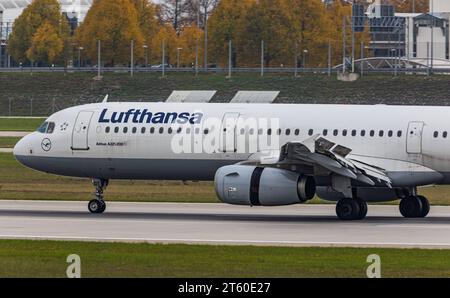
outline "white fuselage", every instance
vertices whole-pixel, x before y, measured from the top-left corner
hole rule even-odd
[[[288,142],[302,142],[315,135],[320,135],[331,141],[352,149],[351,155],[367,163],[382,168],[392,177],[394,186],[410,185],[414,186],[438,183],[450,183],[450,107],[386,106],[271,104],[125,103],[100,103],[74,107],[57,113],[48,118],[47,122],[54,125],[53,132],[36,132],[22,139],[13,151],[17,159],[28,166],[41,171],[70,176],[112,179],[145,179],[212,180],[216,171],[219,167],[247,160],[257,152],[275,152]]]

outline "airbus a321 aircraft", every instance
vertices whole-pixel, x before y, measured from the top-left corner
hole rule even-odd
[[[216,194],[224,203],[253,206],[277,206],[304,203],[317,196],[325,200],[337,202],[336,213],[341,220],[360,220],[367,216],[367,202],[382,202],[400,199],[400,213],[407,218],[426,217],[430,209],[429,201],[417,192],[417,187],[435,184],[450,184],[450,107],[384,106],[273,104],[167,103],[113,103],[105,102],[74,107],[55,113],[35,132],[23,138],[14,149],[15,158],[24,165],[43,172],[66,176],[92,178],[96,189],[95,198],[87,204],[92,214],[105,212],[104,191],[111,179],[206,181],[215,181]]]

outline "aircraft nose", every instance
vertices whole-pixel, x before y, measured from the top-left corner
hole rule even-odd
[[[18,157],[16,156],[22,156],[26,154],[26,145],[25,147],[26,140],[25,142],[26,137],[23,137],[15,146],[13,149],[13,153],[16,158]]]
[[[23,137],[15,146],[13,150],[13,154],[17,161],[18,161],[24,165],[28,165],[27,164],[28,157],[33,154],[33,150],[29,134],[28,136]]]

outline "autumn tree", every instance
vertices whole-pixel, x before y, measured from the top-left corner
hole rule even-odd
[[[153,61],[157,61],[162,64],[163,54],[165,54],[165,62],[169,64],[175,63],[177,55],[177,49],[179,46],[179,42],[177,34],[175,30],[171,24],[166,24],[161,26],[159,30],[156,34],[152,41],[151,47],[152,51],[151,56]]]
[[[321,0],[298,0],[296,1],[284,0],[284,7],[287,9],[286,14],[289,21],[287,43],[285,43],[284,54],[289,57],[294,57],[307,50],[308,66],[317,65],[325,66],[326,61],[328,44],[331,33],[331,29],[334,25],[330,20],[325,6]],[[299,66],[305,63],[302,59],[297,59]]]
[[[80,45],[84,47],[87,57],[93,61],[97,60],[97,43],[101,40],[101,46],[102,57],[106,64],[111,66],[120,65],[128,65],[130,62],[132,40],[134,43],[134,52],[136,59],[143,58],[143,44],[144,38],[141,29],[137,10],[135,4],[130,0],[95,0],[83,23],[77,31],[77,39]]]
[[[256,2],[255,0],[222,0],[212,14],[209,21],[209,35],[211,60],[224,65],[228,65],[229,47],[229,41],[232,41],[232,62],[233,68],[237,66],[238,55],[239,51],[238,36],[242,32],[246,18],[246,16],[250,9]]]
[[[34,0],[21,14],[14,23],[13,30],[8,43],[8,49],[14,59],[18,62],[23,62],[30,61],[29,58],[33,56],[33,61],[47,63],[49,58],[54,62],[67,60],[70,54],[71,47],[70,36],[70,28],[66,16],[62,15],[60,9],[60,3],[56,0]],[[48,46],[44,46],[40,40],[42,40],[44,32],[52,33],[53,44],[58,46],[54,49]],[[41,61],[39,57],[47,57]],[[63,47],[59,46],[62,41]],[[45,38],[48,42],[51,39]],[[34,36],[39,33],[38,37]],[[45,54],[43,51],[47,51]]]
[[[49,22],[46,22],[40,26],[35,34],[33,35],[31,47],[28,50],[26,54],[28,59],[33,62],[38,61],[44,62],[48,64],[53,64],[63,50],[64,46],[64,41],[55,29]]]
[[[151,42],[151,40],[158,31],[158,25],[156,17],[156,7],[151,1],[147,0],[132,0],[138,13],[138,17],[139,25],[145,44],[149,45]]]
[[[261,41],[264,41],[264,60],[266,66],[274,66],[270,64],[275,60],[280,60],[286,47],[286,41],[289,36],[289,27],[290,25],[284,0],[260,0],[253,4],[246,15],[242,32],[240,32],[238,42],[241,47],[241,55],[243,60],[252,65],[258,65],[260,60],[261,46]]]
[[[178,46],[181,48],[180,53],[180,61],[181,65],[187,66],[191,66],[195,65],[196,57],[200,61],[201,57],[203,57],[203,49],[201,41],[202,41],[204,36],[204,32],[199,28],[195,25],[184,28],[180,35],[178,39]]]

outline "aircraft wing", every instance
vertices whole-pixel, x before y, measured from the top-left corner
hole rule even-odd
[[[290,142],[281,147],[281,150],[273,151],[269,153],[261,153],[251,157],[242,164],[256,163],[262,166],[284,166],[303,165],[320,166],[328,170],[333,173],[359,181],[369,185],[374,186],[376,182],[385,184],[386,186],[391,187],[392,183],[391,179],[387,176],[384,169],[348,157],[352,150],[346,147],[330,141],[321,136],[317,135],[310,138],[302,142]]]

